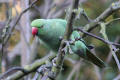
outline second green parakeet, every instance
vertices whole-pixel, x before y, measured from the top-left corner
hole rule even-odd
[[[35,19],[37,20],[33,20],[31,24],[32,28],[32,33],[35,37],[35,35],[39,37],[42,41],[54,51],[58,51],[58,49],[60,45],[60,37],[63,37],[64,35],[67,23],[67,21],[63,19]],[[87,60],[93,63],[102,68],[106,66],[105,65],[103,61],[92,53],[91,53],[89,49],[86,45],[84,40],[80,39],[80,33],[79,35],[78,31],[73,31],[71,36],[70,38],[73,42],[74,40],[74,44],[70,45],[70,47],[73,53],[74,53]],[[75,40],[78,39],[80,40]]]

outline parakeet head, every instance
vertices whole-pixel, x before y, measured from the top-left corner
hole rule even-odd
[[[32,30],[32,32],[33,36],[37,35],[39,30],[43,27],[44,21],[44,19],[35,19],[37,20],[33,20],[31,24]]]

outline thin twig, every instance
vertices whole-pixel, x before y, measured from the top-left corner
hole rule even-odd
[[[4,70],[5,68],[4,62],[5,62],[7,61],[3,59],[6,59],[3,57],[5,57],[4,53],[5,49],[4,51],[5,47],[4,41],[7,35],[7,33],[10,28],[10,23],[12,20],[12,16],[11,18],[12,14],[12,9],[10,8],[9,10],[8,8],[7,6],[8,12],[8,16],[7,14],[8,20],[5,26],[5,27],[2,32],[2,48],[0,57],[1,59],[1,72],[3,67]],[[10,4],[9,7],[11,7]],[[8,6],[7,3],[6,5]]]
[[[80,68],[81,60],[79,61],[75,64],[77,66],[74,66],[72,70],[66,80],[73,80],[71,79],[76,71]]]
[[[112,58],[112,52],[110,51],[105,61],[106,63],[110,63],[110,62]],[[119,42],[120,38],[120,36],[117,36],[114,42]]]
[[[118,1],[113,3],[110,5],[111,6],[107,8],[103,13],[90,23],[86,25],[85,26],[84,28],[86,28],[87,25],[89,25],[89,28],[85,31],[90,32],[97,27],[98,27],[99,23],[97,22],[102,21],[103,21],[113,13],[116,11],[118,11],[120,8],[120,4],[119,6],[120,2]],[[87,35],[85,34],[81,37],[85,37]],[[92,22],[92,26],[91,24]],[[113,6],[113,4],[114,4],[114,5]]]
[[[117,19],[113,19],[109,21],[106,23],[104,24],[107,25],[108,25],[115,21],[116,21],[120,20],[120,18],[115,18]]]
[[[120,72],[120,63],[116,54],[117,51],[118,53],[118,49],[114,46],[115,45],[109,44],[108,45],[113,56],[115,60],[119,70]],[[105,40],[109,41],[109,40],[106,33],[106,25],[103,23],[99,24],[101,25],[101,31],[100,32]]]
[[[79,27],[78,28],[74,28],[74,30],[77,30],[83,32],[83,33],[88,35],[89,36],[93,37],[107,44],[111,44],[116,46],[120,46],[120,44],[111,42],[103,39],[104,38],[101,38],[91,33],[87,32],[83,30]]]
[[[50,76],[48,75],[46,75],[42,77],[46,77],[48,78],[44,80],[48,80],[47,79],[51,80],[51,76],[53,80],[54,79],[55,79],[57,75],[58,75],[61,70],[61,68],[63,64],[65,56],[65,51],[62,50],[65,46],[66,45],[64,41],[67,40],[69,40],[71,34],[73,30],[72,26],[73,24],[73,22],[75,18],[76,14],[73,10],[76,9],[78,9],[79,0],[73,0],[73,2],[71,10],[70,15],[67,22],[67,25],[63,40],[61,42],[58,53],[57,57],[55,58],[53,64],[54,64],[52,68],[51,73],[55,74]]]
[[[11,68],[0,76],[0,80],[2,79],[8,74],[13,71],[17,71],[16,70],[18,71],[22,71],[25,75],[26,73],[27,75],[28,71],[21,67],[15,67]]]
[[[26,66],[22,68],[24,69],[28,72],[26,73],[24,73],[20,71],[18,71],[15,73],[11,75],[4,79],[7,80],[17,80],[25,76],[26,75],[30,74],[29,73],[33,72],[38,69],[41,65],[45,64],[45,61],[49,59],[50,60],[52,60],[55,56],[55,54],[48,54],[48,55],[44,57],[41,59],[37,60],[30,65],[26,65]],[[6,72],[6,74],[7,74],[7,73]],[[3,77],[4,77],[4,76],[3,75]]]
[[[89,22],[93,22],[92,21],[87,15],[84,9],[83,10],[82,15],[83,15],[85,19]]]
[[[100,15],[103,15],[98,18],[97,18],[96,22],[97,20],[98,22],[105,19],[106,18],[110,15],[115,11],[119,9],[119,7],[115,9],[108,8],[110,9],[106,10],[103,14]],[[56,65],[60,66],[58,65],[62,66],[63,65],[59,63],[63,63],[64,59],[64,57],[65,55],[61,53],[64,53],[60,50],[64,47],[64,40],[60,47],[59,52],[59,54],[57,56],[58,63]],[[67,31],[66,32],[67,34],[66,33],[64,38],[66,40],[68,40],[71,34],[72,30],[72,27],[71,29],[70,27],[71,30],[69,30],[69,28],[70,25],[71,27],[72,25],[72,23],[74,19],[74,16],[73,18],[70,16],[71,19],[67,20],[70,21],[68,23],[69,25],[68,27],[68,25],[67,24],[67,29],[65,29],[69,31]],[[18,17],[16,21],[11,30],[11,32],[13,31],[16,25],[23,14],[29,9],[30,9],[30,7],[26,9],[18,16]],[[24,76],[25,76],[25,74],[20,72],[19,72],[16,74],[12,75],[12,78],[10,75],[11,79],[18,79]],[[37,68],[38,67],[38,62],[40,67],[41,61],[39,62],[35,61],[37,62],[34,64],[37,64],[37,67],[35,66],[34,65],[34,69],[32,64],[32,66],[29,66],[31,71],[29,72],[31,72]],[[113,44],[113,43],[104,41],[104,39],[98,38],[100,40],[108,44]],[[81,33],[82,32],[90,36],[92,36],[92,35],[87,32],[84,32],[82,29]],[[6,40],[5,43],[8,41],[11,35],[12,34],[10,34]],[[98,23],[94,25],[91,26],[93,27],[97,25],[98,25]],[[117,44],[118,46],[117,42],[116,44],[114,42],[114,45],[116,45]],[[97,38],[98,37],[94,36],[93,37]],[[56,66],[52,66],[55,68],[56,68]],[[14,77],[19,76],[16,78]],[[34,0],[37,1],[39,0]],[[79,0],[75,0],[77,1]],[[31,6],[32,8],[32,5]],[[67,35],[67,38],[66,36]]]
[[[12,29],[11,27],[10,32],[14,32],[12,31],[16,28],[15,27],[21,18],[23,14],[27,12],[28,10],[32,8],[34,4],[36,4],[37,1],[40,1],[38,0],[34,0],[30,5],[29,7],[22,11],[20,15],[18,17],[15,23],[14,25],[13,23]],[[11,36],[11,34],[8,34],[8,35],[4,41],[4,44],[6,44],[10,38]]]
[[[116,54],[116,50],[117,50],[115,46],[111,45],[109,45],[109,47],[115,60],[118,67],[120,73],[120,62]]]

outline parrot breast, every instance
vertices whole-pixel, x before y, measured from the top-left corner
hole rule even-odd
[[[55,20],[57,19],[51,19],[53,20],[49,19],[51,20],[47,19],[44,23],[46,24],[42,25],[43,26],[41,30],[40,28],[38,32],[38,36],[47,46],[48,44],[48,47],[55,51],[57,51],[59,47],[60,43],[60,37],[63,37],[65,30],[67,22],[64,20],[59,19]]]

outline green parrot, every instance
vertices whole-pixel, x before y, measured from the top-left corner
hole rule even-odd
[[[67,23],[67,21],[63,19],[35,19],[37,20],[33,20],[31,23],[32,31],[33,36],[38,36],[40,39],[41,40],[49,47],[54,51],[56,51],[54,52],[58,51],[60,44],[61,40],[60,42],[60,37],[63,37],[64,35]],[[101,68],[105,67],[106,65],[103,61],[92,53],[91,53],[84,40],[80,38],[80,35],[78,31],[73,31],[71,36],[70,39],[70,40],[74,42],[74,44],[70,44],[71,51],[76,54],[85,59],[95,64]],[[76,40],[77,39],[79,40]]]

